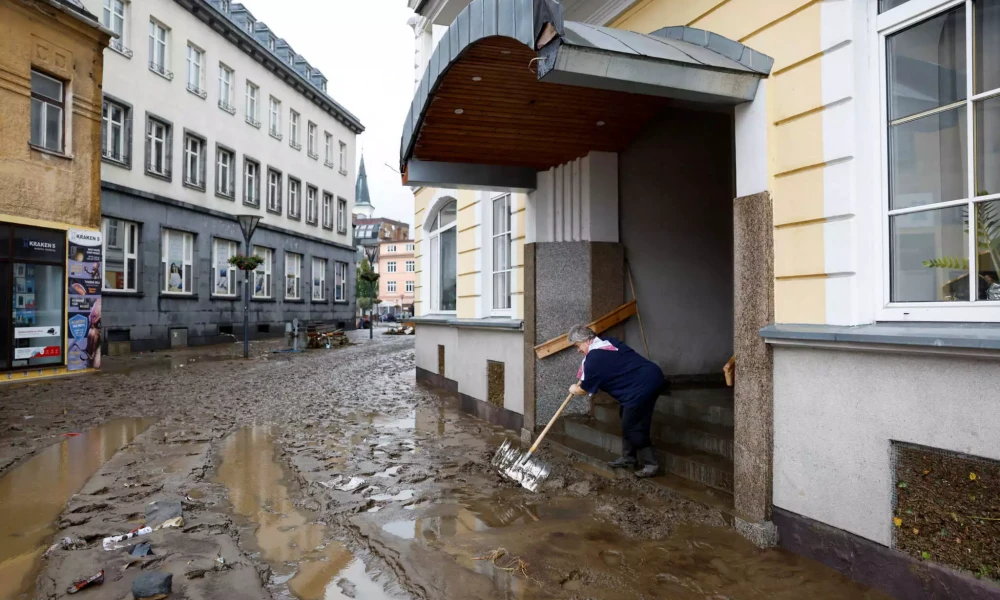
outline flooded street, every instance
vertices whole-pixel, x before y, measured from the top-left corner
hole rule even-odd
[[[355,332],[356,346],[291,355],[268,354],[263,344],[249,362],[230,358],[229,347],[120,360],[102,375],[0,389],[0,438],[4,447],[0,478],[2,598],[61,598],[71,583],[104,569],[106,581],[79,597],[126,599],[136,575],[157,571],[173,574],[172,598],[324,600],[338,599],[729,598],[883,598],[822,566],[780,550],[760,551],[726,526],[721,514],[651,483],[606,479],[547,449],[539,455],[552,465],[552,476],[537,494],[503,481],[489,466],[489,458],[508,433],[460,412],[457,401],[415,385],[412,338],[368,337]],[[151,542],[153,555],[134,559],[123,549],[104,550],[101,539],[150,524],[149,502],[177,500],[183,510],[183,526],[153,531],[140,539]],[[74,541],[43,559],[40,554],[64,536]],[[73,438],[61,435],[107,422],[106,426]]]

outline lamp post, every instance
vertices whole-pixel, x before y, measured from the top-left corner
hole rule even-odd
[[[374,325],[374,312],[375,284],[379,276],[375,272],[375,263],[378,253],[378,245],[372,245],[364,247],[365,255],[369,262],[370,272],[365,276],[369,283],[370,307],[369,306],[370,328],[370,339],[373,339]]]
[[[260,215],[248,214],[243,214],[236,217],[239,223],[244,239],[247,256],[250,256],[251,250],[251,239],[261,219]],[[244,270],[244,358],[249,358],[249,282],[250,272]]]

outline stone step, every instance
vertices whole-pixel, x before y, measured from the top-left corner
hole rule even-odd
[[[715,425],[734,427],[734,409],[732,392],[715,390],[707,393],[693,390],[675,391],[670,396],[661,396],[657,401],[655,410],[658,414],[667,418],[677,418],[693,422],[697,421]],[[600,421],[608,422],[618,418],[618,404],[612,401],[607,403],[595,402],[592,415]]]
[[[733,489],[733,463],[731,459],[721,456],[710,454],[700,450],[674,443],[664,443],[658,445],[654,444],[654,449],[662,471],[678,475],[707,486],[732,493]],[[573,417],[568,417],[562,420],[561,438],[575,440],[593,448],[599,449],[603,455],[614,457],[620,455],[621,447],[620,431],[618,435],[606,430],[607,424],[601,424],[591,419],[586,420]]]
[[[665,416],[657,413],[652,420],[651,433],[655,445],[676,444],[732,460],[734,455],[734,431],[732,427]],[[617,411],[601,410],[602,419],[592,418],[585,424],[603,435],[599,443],[595,439],[594,444],[616,453],[621,453],[621,422]],[[587,417],[574,416],[567,417],[566,430],[575,425],[569,421],[584,421]]]

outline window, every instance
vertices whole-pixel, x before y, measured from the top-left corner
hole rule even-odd
[[[288,199],[288,217],[294,219],[301,219],[301,182],[289,176],[288,181],[289,192]]]
[[[217,195],[231,200],[235,198],[235,155],[233,151],[217,145],[216,150],[216,169],[215,178]]]
[[[325,259],[313,258],[312,263],[312,300],[326,301],[326,270],[327,262]]]
[[[337,262],[335,265],[335,301],[346,301],[347,277],[347,263]]]
[[[157,118],[147,115],[146,132],[146,170],[147,174],[170,179],[172,172],[172,126],[168,123]]]
[[[105,98],[103,102],[102,111],[102,155],[105,159],[128,166],[131,162],[131,109],[125,105]]]
[[[301,150],[301,146],[299,142],[299,134],[300,114],[293,110],[290,110],[290,145],[297,150]]]
[[[929,15],[917,2],[883,16],[895,21],[890,33],[883,32],[885,57],[884,83],[886,128],[883,146],[888,152],[884,207],[883,233],[888,251],[884,300],[892,317],[979,320],[983,313],[954,312],[956,308],[990,307],[994,312],[1000,299],[1000,148],[997,141],[1000,130],[1000,0],[968,0],[957,4],[941,1],[941,10]],[[906,4],[900,1],[882,0],[882,11]],[[950,307],[951,314],[942,312],[942,307]],[[880,17],[880,27],[889,23]]]
[[[259,87],[247,80],[245,97],[246,101],[246,122],[257,128],[260,128],[259,113]]]
[[[220,5],[221,11],[225,14],[230,14],[230,0],[221,0],[220,3],[221,7]]]
[[[126,25],[127,23],[126,13],[127,7],[124,0],[103,0],[102,24],[109,29],[118,35],[118,38],[111,39],[109,43],[111,48],[129,58],[133,55],[132,51],[128,49]]]
[[[183,181],[185,185],[204,191],[205,187],[206,158],[206,144],[205,139],[191,133],[185,133],[183,176]]]
[[[203,75],[204,51],[189,43],[187,47],[187,90],[204,99],[207,97],[207,93],[203,88]]]
[[[318,142],[317,138],[318,134],[318,129],[316,123],[309,122],[308,127],[307,152],[310,157],[314,159],[318,159],[318,148],[317,146]]]
[[[162,235],[162,261],[164,277],[162,292],[169,293],[192,293],[193,261],[193,234],[169,229],[164,229]]]
[[[281,214],[282,210],[282,177],[281,173],[269,167],[268,172],[267,210],[274,213]]]
[[[397,290],[397,282],[395,281],[388,281],[387,284],[387,292],[391,293],[395,293]]]
[[[413,293],[414,291],[414,282],[413,280],[409,280],[405,282],[405,292],[408,293]]]
[[[346,233],[347,229],[347,200],[338,197],[337,210],[337,230],[341,233]]]
[[[253,35],[254,34],[255,22],[253,19],[248,18],[245,24],[245,28],[247,32],[251,35]]]
[[[269,132],[272,137],[280,140],[282,137],[280,124],[281,104],[277,99],[272,96],[270,97],[269,126]]]
[[[259,207],[260,199],[260,164],[257,162],[245,156],[244,159],[244,194],[243,198],[245,204],[250,206]]]
[[[302,255],[289,252],[285,252],[285,298],[296,300],[300,298],[300,283]]]
[[[327,229],[333,229],[333,198],[332,194],[324,192],[323,196],[322,219],[322,226]]]
[[[307,186],[306,215],[306,222],[310,224],[316,225],[318,221],[318,205],[317,201],[318,189],[312,186]]]
[[[64,128],[64,82],[32,69],[31,79],[30,141],[33,145],[56,152],[64,152],[63,132]]]
[[[219,96],[218,107],[234,115],[236,111],[234,104],[234,71],[220,62],[219,67]]]
[[[103,282],[102,288],[106,291],[129,292],[137,292],[138,223],[112,218],[105,217],[102,224],[104,245]]]
[[[396,273],[397,271],[397,265],[396,261],[388,261],[386,267],[387,274],[388,273]]]
[[[229,259],[237,254],[237,243],[232,241],[216,238],[213,241],[212,276],[213,286],[211,295],[220,296],[234,296],[237,270],[228,263]]]
[[[405,245],[405,248],[406,252],[414,252],[415,246],[414,244],[410,243]]]
[[[493,298],[492,307],[495,311],[509,310],[511,306],[511,220],[510,193],[493,199],[492,204],[492,281]]]
[[[254,275],[254,281],[253,298],[270,298],[272,286],[272,272],[273,252],[271,249],[259,246],[254,246],[253,251],[254,255],[259,257],[264,260],[256,269]]]
[[[408,272],[415,272],[415,261],[413,260],[408,260],[406,261],[405,262],[405,271]]]
[[[395,245],[387,245],[387,250],[386,248],[387,253],[393,253],[397,252],[397,246]]]
[[[273,37],[269,37],[268,42],[268,47],[271,52],[275,52],[276,48],[276,39]]]
[[[339,146],[339,171],[343,174],[347,174],[346,160],[347,148],[346,143],[340,141]]]
[[[333,159],[333,137],[331,133],[325,132],[325,157],[324,162],[325,166],[332,168],[334,166]]]
[[[430,308],[434,311],[455,311],[457,303],[456,289],[457,273],[456,219],[457,211],[457,202],[452,200],[439,209],[428,228],[430,241]]]
[[[154,72],[169,79],[173,79],[173,75],[168,69],[168,30],[162,25],[154,20],[150,20],[149,27],[149,68]]]

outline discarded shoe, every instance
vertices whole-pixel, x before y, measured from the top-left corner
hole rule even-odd
[[[608,465],[612,468],[626,468],[635,466],[637,461],[634,457],[628,456],[622,456],[613,461],[608,462]]]

